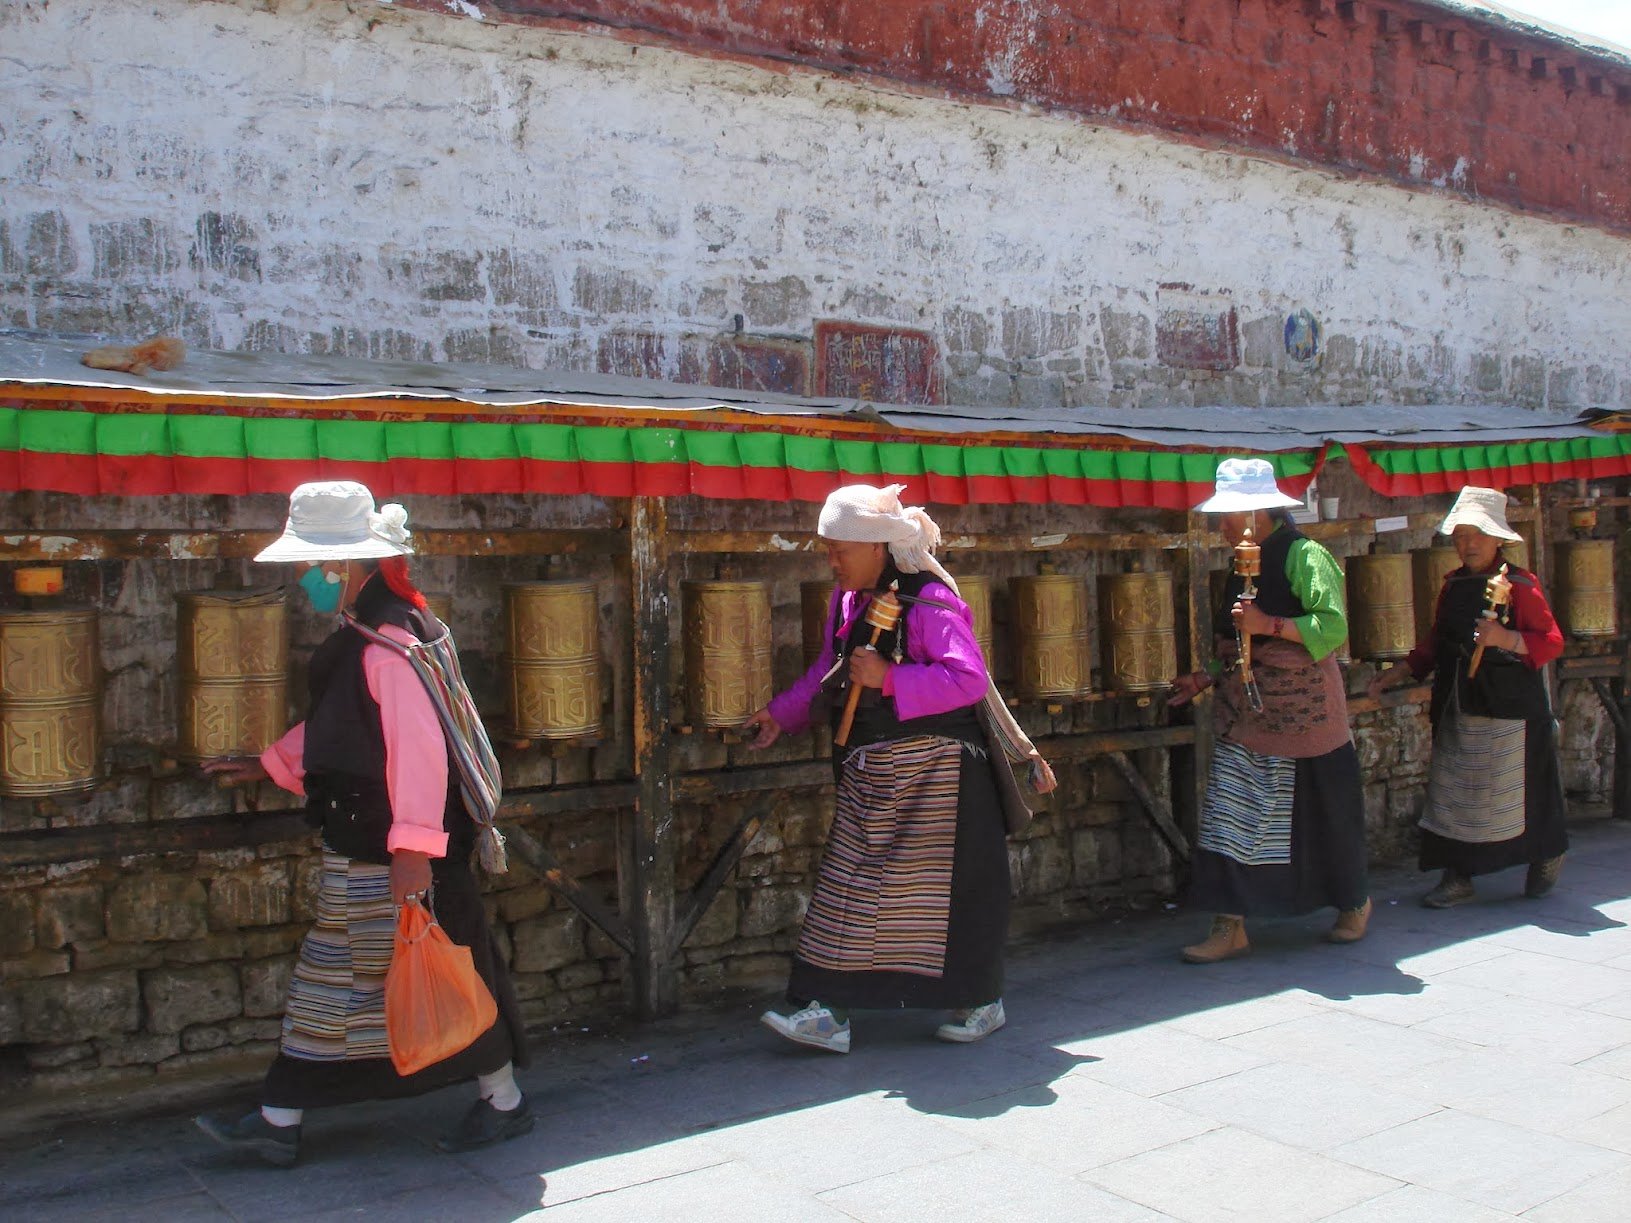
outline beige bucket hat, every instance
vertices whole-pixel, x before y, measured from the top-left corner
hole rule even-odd
[[[350,481],[327,481],[301,484],[291,492],[288,519],[282,535],[254,558],[258,561],[281,562],[373,559],[412,554],[411,535],[406,528],[407,512],[401,505],[389,504],[376,511],[374,497],[365,485]]]
[[[1522,536],[1511,528],[1506,519],[1507,495],[1501,490],[1468,485],[1462,488],[1454,504],[1439,529],[1440,534],[1448,536],[1460,525],[1472,526],[1487,536],[1513,542],[1521,541]]]

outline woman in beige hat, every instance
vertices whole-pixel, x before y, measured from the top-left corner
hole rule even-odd
[[[1297,530],[1286,509],[1302,502],[1279,491],[1271,464],[1261,459],[1227,459],[1218,467],[1215,495],[1195,508],[1218,516],[1218,529],[1231,544],[1239,543],[1250,526],[1262,552],[1256,600],[1242,602],[1243,578],[1232,575],[1214,624],[1220,659],[1213,723],[1217,738],[1198,830],[1188,903],[1215,915],[1208,938],[1182,950],[1187,962],[1207,964],[1248,953],[1246,917],[1302,914],[1330,906],[1338,911],[1327,941],[1349,944],[1365,937],[1370,913],[1364,814],[1358,761],[1350,732],[1344,687],[1333,653],[1347,636],[1343,574],[1329,551]],[[1207,671],[1174,679],[1171,706],[1185,705],[1215,682]],[[1246,689],[1238,662],[1236,641],[1251,636],[1256,698]]]
[[[1540,669],[1561,654],[1564,639],[1534,574],[1502,559],[1501,544],[1522,539],[1506,522],[1506,494],[1496,489],[1464,486],[1439,531],[1450,536],[1463,564],[1444,579],[1430,635],[1416,646],[1401,666],[1379,674],[1371,683],[1372,694],[1433,676],[1430,714],[1434,730],[1434,752],[1422,825],[1421,869],[1443,871],[1439,883],[1421,901],[1429,908],[1448,908],[1475,898],[1472,877],[1527,863],[1526,895],[1539,898],[1555,886],[1567,846],[1564,799],[1553,715]],[[1492,615],[1486,615],[1486,593],[1492,586],[1501,596]],[[1475,675],[1471,673],[1474,654],[1483,649]]]
[[[415,1095],[474,1078],[479,1096],[436,1144],[447,1152],[468,1150],[529,1132],[535,1122],[512,1073],[526,1058],[519,1006],[489,925],[470,859],[493,842],[492,809],[462,790],[460,755],[486,734],[453,716],[448,731],[439,708],[403,647],[451,648],[451,641],[411,581],[406,558],[413,550],[402,506],[377,509],[369,489],[351,481],[305,483],[292,492],[286,529],[256,560],[306,564],[300,583],[315,612],[340,618],[310,659],[308,715],[257,759],[210,761],[204,770],[236,785],[267,780],[303,798],[323,841],[316,924],[303,941],[286,996],[280,1048],[262,1086],[260,1107],[246,1114],[211,1113],[195,1120],[215,1141],[285,1167],[299,1156],[304,1110],[366,1100]],[[396,906],[426,897],[448,938],[471,951],[474,966],[498,1004],[498,1020],[467,1048],[413,1074],[399,1075],[391,1060],[384,1015],[384,978],[393,953]]]

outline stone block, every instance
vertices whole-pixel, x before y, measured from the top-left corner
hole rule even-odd
[[[243,1015],[251,1017],[264,1017],[282,1015],[290,977],[295,961],[294,956],[282,956],[244,964],[239,970]]]
[[[740,936],[746,938],[795,929],[803,917],[808,901],[803,891],[793,886],[771,886],[750,888],[744,891],[739,927]]]
[[[164,949],[162,944],[117,943],[99,940],[75,944],[71,949],[73,970],[77,972],[91,971],[110,968],[135,968],[158,967],[164,960]]]
[[[738,891],[727,884],[716,896],[685,942],[687,947],[712,947],[728,943],[738,935]]]
[[[65,214],[60,211],[34,213],[27,219],[27,230],[23,250],[24,269],[28,276],[43,279],[63,278],[77,270],[78,258],[70,226]]]
[[[744,281],[741,287],[743,313],[754,328],[768,329],[801,330],[807,325],[812,313],[812,299],[809,287],[801,278],[789,275],[772,281]]]
[[[35,950],[0,961],[0,982],[28,980],[64,974],[70,971],[70,956],[64,951]]]
[[[205,1051],[219,1048],[229,1043],[226,1031],[222,1026],[206,1024],[188,1028],[181,1033],[180,1042],[182,1051],[188,1053]]]
[[[1151,321],[1146,314],[1107,308],[1100,312],[1100,325],[1105,355],[1110,362],[1128,361],[1141,362],[1150,360],[1152,329]]]
[[[1581,390],[1582,372],[1579,368],[1570,366],[1553,366],[1548,369],[1546,395],[1548,406],[1559,408],[1578,407],[1582,402]]]
[[[789,965],[789,957],[782,954],[757,954],[733,957],[722,962],[721,979],[723,987],[735,989],[765,987],[785,983]]]
[[[178,270],[182,263],[174,232],[161,222],[146,217],[107,223],[95,223],[90,226],[93,276],[99,279],[127,282],[137,282],[165,277]]]
[[[441,346],[446,360],[452,362],[468,362],[521,367],[525,365],[525,355],[517,336],[506,327],[491,325],[484,328],[455,329],[444,336]]]
[[[495,306],[518,308],[521,322],[534,324],[542,322],[559,307],[559,296],[554,274],[554,263],[548,257],[519,253],[509,248],[486,252],[488,288]]]
[[[1249,367],[1277,369],[1285,365],[1286,322],[1278,317],[1263,317],[1250,320],[1242,328],[1243,352],[1244,364]]]
[[[314,855],[297,863],[294,868],[294,882],[291,892],[291,915],[297,922],[310,922],[316,918],[316,901],[321,885],[322,864],[320,856]]]
[[[284,863],[272,862],[214,877],[209,881],[208,896],[209,923],[212,929],[225,930],[287,923],[290,918],[290,898],[289,871]]]
[[[1503,389],[1505,381],[1505,361],[1503,355],[1490,353],[1478,353],[1471,356],[1469,363],[1469,378],[1475,391],[1486,394],[1497,394]]]
[[[991,340],[991,323],[985,314],[960,307],[954,307],[945,312],[940,330],[949,353],[983,354],[989,349]]]
[[[148,1030],[161,1033],[179,1032],[193,1025],[236,1017],[242,1013],[242,995],[238,971],[226,963],[181,967],[164,967],[142,973],[142,992],[146,1006]]]
[[[175,1034],[139,1034],[129,1036],[103,1039],[97,1042],[100,1064],[109,1067],[155,1064],[179,1053],[180,1043],[179,1036]]]
[[[505,922],[518,922],[538,915],[551,909],[554,903],[554,893],[540,882],[529,886],[505,891],[498,899],[498,913]]]
[[[594,962],[583,962],[565,966],[556,973],[556,987],[564,991],[577,989],[587,985],[600,983],[603,979],[603,973],[599,964]]]
[[[0,956],[18,956],[32,951],[36,944],[35,914],[33,901],[29,892],[15,891],[0,892]]]
[[[1546,382],[1546,367],[1543,358],[1514,356],[1510,361],[1510,400],[1520,406],[1537,409],[1545,406]]]
[[[164,957],[167,962],[186,964],[216,963],[229,960],[240,960],[244,954],[244,937],[240,932],[230,931],[211,935],[202,938],[167,944],[164,948]]]
[[[183,1076],[220,1081],[240,1080],[264,1072],[266,1062],[276,1054],[278,1046],[276,1041],[256,1041],[193,1053],[181,1052],[159,1064],[155,1069],[161,1078]]]
[[[1328,336],[1323,367],[1327,374],[1335,380],[1357,369],[1359,357],[1359,347],[1354,337],[1340,334]],[[1340,395],[1328,394],[1328,398],[1340,398]]]
[[[255,227],[248,220],[235,214],[207,211],[199,215],[195,228],[195,238],[190,253],[190,262],[195,269],[221,273],[232,279],[250,282],[260,281],[262,277],[260,255]]]
[[[291,952],[299,947],[309,929],[305,924],[292,924],[280,927],[267,927],[241,932],[242,956],[251,960]]]
[[[461,251],[436,251],[425,253],[413,271],[421,286],[420,293],[426,299],[432,301],[476,301],[485,299],[487,290],[481,279],[481,260],[479,255]]]
[[[241,1018],[228,1021],[222,1026],[230,1043],[239,1044],[250,1042],[276,1041],[280,1039],[282,1030],[281,1019],[264,1018],[260,1019]]]
[[[655,301],[654,289],[631,274],[615,269],[593,269],[580,266],[574,274],[572,298],[574,305],[585,312],[602,317],[636,315],[649,316]]]
[[[83,1040],[135,1032],[140,1024],[140,992],[134,971],[112,971],[59,976],[21,983],[15,988],[21,1011],[21,1036],[24,1041],[39,1043]]]
[[[518,923],[513,927],[514,953],[513,967],[520,972],[551,971],[582,960],[585,955],[584,921],[576,912],[547,913]]]
[[[1033,307],[1017,307],[1006,310],[1002,316],[1002,351],[1011,360],[1044,357],[1076,351],[1081,348],[1083,320],[1079,313],[1049,311]]]
[[[92,1063],[97,1059],[95,1045],[87,1041],[65,1044],[31,1046],[25,1051],[24,1062],[32,1070],[54,1070]]]
[[[1065,888],[1070,883],[1072,867],[1070,853],[1060,840],[1051,838],[1039,838],[1023,843],[1019,848],[1020,895],[1032,897],[1045,896]]]
[[[1072,884],[1078,888],[1118,882],[1122,877],[1121,838],[1119,831],[1112,827],[1078,828],[1071,833]]]
[[[1612,368],[1593,365],[1587,367],[1585,374],[1586,402],[1595,406],[1607,406],[1612,404],[1616,395],[1618,376]]]
[[[22,1040],[22,1015],[20,1001],[15,987],[0,987],[0,1047],[18,1043]]]
[[[205,888],[199,880],[187,877],[144,875],[126,879],[115,885],[107,900],[106,927],[110,940],[132,943],[191,939],[203,936],[207,930]]]

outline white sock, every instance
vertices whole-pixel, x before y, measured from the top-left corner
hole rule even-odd
[[[522,1101],[522,1094],[515,1080],[512,1063],[507,1063],[497,1071],[476,1077],[481,1098],[488,1100],[497,1111],[509,1112],[518,1107]]]
[[[281,1108],[262,1105],[260,1111],[262,1117],[274,1127],[285,1128],[298,1126],[302,1123],[303,1113],[302,1109]]]

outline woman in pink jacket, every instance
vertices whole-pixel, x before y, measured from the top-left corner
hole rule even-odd
[[[323,849],[316,926],[306,937],[290,980],[279,1054],[267,1073],[259,1109],[241,1117],[207,1114],[196,1121],[211,1138],[284,1167],[296,1162],[304,1109],[423,1093],[474,1077],[480,1096],[437,1144],[444,1151],[466,1151],[529,1132],[534,1122],[512,1072],[524,1059],[523,1029],[512,985],[488,927],[470,860],[479,827],[464,804],[444,731],[426,689],[406,657],[365,637],[356,624],[406,646],[443,632],[408,576],[410,539],[402,506],[388,505],[377,513],[369,490],[351,481],[303,484],[293,492],[286,531],[256,559],[308,564],[300,583],[319,614],[341,614],[336,629],[314,652],[309,669],[308,717],[254,761],[211,761],[204,769],[237,784],[269,780],[305,799],[310,819],[322,829]],[[470,948],[476,968],[498,1003],[498,1021],[466,1049],[409,1076],[398,1075],[389,1056],[384,1015],[384,981],[393,950],[397,905],[427,894],[438,922],[454,942]]]

